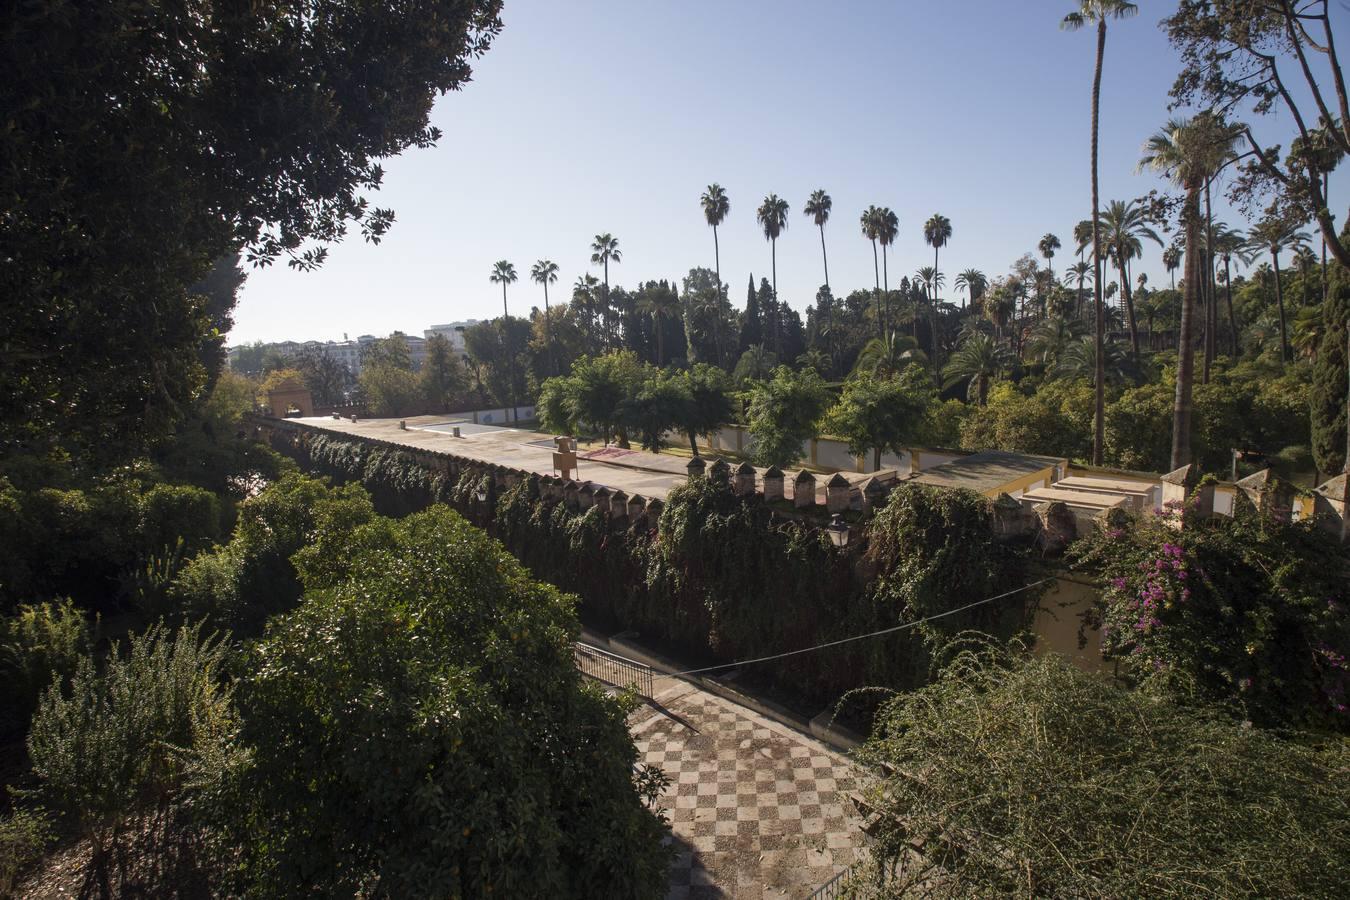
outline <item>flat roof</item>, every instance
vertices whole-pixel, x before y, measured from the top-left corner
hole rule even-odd
[[[1081,476],[1070,476],[1057,481],[1055,486],[1074,490],[1104,493],[1116,493],[1134,496],[1148,495],[1157,486],[1137,481]]]
[[[1068,490],[1051,487],[1028,490],[1022,495],[1022,499],[1037,502],[1062,502],[1071,507],[1078,507],[1094,509],[1111,509],[1124,505],[1125,497],[1096,492]]]
[[[996,450],[988,450],[976,453],[924,470],[913,477],[912,481],[933,486],[971,489],[980,493],[989,493],[1023,477],[1066,463],[1062,458],[1021,454]]]

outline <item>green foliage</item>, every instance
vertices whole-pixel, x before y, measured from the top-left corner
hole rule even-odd
[[[41,810],[16,809],[9,814],[0,816],[0,895],[13,896],[19,879],[25,871],[41,859],[46,849],[55,838],[55,832],[48,816]]]
[[[296,893],[471,896],[640,897],[664,895],[667,852],[659,844],[661,822],[643,806],[633,782],[634,753],[621,702],[582,682],[572,662],[572,641],[578,627],[568,598],[532,580],[500,546],[443,506],[398,521],[380,520],[352,533],[339,564],[306,576],[306,603],[273,623],[253,652],[240,696],[257,762],[248,776],[247,804],[237,819],[255,883],[267,895]]]
[[[1038,657],[966,652],[957,655],[928,688],[898,696],[883,709],[879,727],[858,756],[873,772],[864,794],[877,811],[870,877],[860,879],[858,896],[1017,897],[1339,896],[1350,874],[1350,790],[1344,777],[1348,760],[1344,744],[1314,747],[1237,725],[1200,709],[1183,708],[1077,670],[1054,654]],[[891,868],[884,888],[875,887],[882,867]]]
[[[616,352],[597,357],[583,357],[575,363],[571,377],[570,402],[573,421],[588,424],[608,442],[614,432],[622,430],[624,411],[635,394],[642,379],[640,365],[635,354],[628,352]]]
[[[468,374],[445,334],[437,333],[428,338],[426,344],[426,357],[419,376],[420,386],[429,409],[435,411],[445,411],[465,397],[468,390]]]
[[[883,451],[902,453],[919,430],[930,390],[919,392],[899,378],[864,377],[849,380],[839,400],[830,410],[824,422],[824,430],[845,440],[851,453],[858,456],[872,451],[874,455],[873,469],[879,469]]]
[[[126,865],[125,842],[138,838],[132,825],[139,815],[151,816],[151,829],[175,830],[184,824],[170,813],[193,793],[226,779],[247,757],[235,744],[237,724],[230,692],[218,678],[225,656],[225,643],[201,636],[199,627],[185,628],[174,634],[158,627],[130,639],[125,655],[114,644],[101,673],[89,657],[82,657],[66,695],[54,684],[42,698],[27,742],[37,786],[24,793],[65,820],[92,843],[94,880],[109,894],[109,873]]]
[[[382,363],[364,367],[358,379],[359,390],[372,414],[381,417],[395,417],[412,415],[422,410],[425,393],[422,384],[417,374],[410,369]]]
[[[1162,518],[1133,522],[1126,528],[1107,528],[1076,550],[1084,565],[1097,572],[1104,584],[1098,616],[1104,652],[1119,659],[1122,671],[1134,679],[1158,679],[1211,700],[1230,704],[1259,724],[1350,728],[1350,561],[1336,540],[1313,522],[1285,524],[1241,510],[1237,517],[1190,523],[1178,531]]]
[[[169,608],[159,611],[186,620],[208,619],[218,626],[245,631],[257,631],[268,616],[291,607],[299,598],[302,590],[291,557],[313,544],[318,534],[340,528],[348,530],[375,517],[369,494],[357,484],[331,489],[318,479],[290,474],[241,505],[235,531],[228,544],[198,556],[186,565],[168,592]]]
[[[1106,421],[1105,456],[1111,464],[1126,469],[1159,472],[1169,471],[1171,440],[1171,419],[1175,390],[1174,384],[1169,381],[1149,384],[1127,390],[1107,406]]]
[[[1091,452],[1093,392],[1090,383],[1075,379],[1061,379],[1041,384],[1039,389],[1027,395],[1010,382],[997,383],[989,393],[986,405],[969,413],[961,424],[960,445],[969,450],[997,449],[1078,459],[1090,458]]]
[[[749,431],[753,439],[753,453],[756,464],[786,467],[796,462],[801,456],[803,442],[815,437],[829,398],[824,382],[814,370],[796,373],[785,366],[779,366],[767,382],[758,383],[751,389],[748,416]]]
[[[643,449],[655,452],[665,447],[665,433],[676,429],[691,418],[690,407],[693,401],[686,379],[678,374],[659,371],[649,371],[624,412],[624,417],[639,438]]]
[[[216,495],[205,489],[189,485],[158,484],[151,487],[139,497],[138,543],[153,552],[157,549],[172,548],[181,540],[187,553],[193,554],[213,544],[220,536],[220,505]]]
[[[679,425],[690,436],[691,446],[696,447],[696,438],[716,433],[724,425],[733,420],[734,412],[731,397],[731,381],[721,368],[705,363],[698,363],[682,374],[690,396],[690,402]]]
[[[77,11],[68,5],[5,6],[0,18],[0,54],[12,67],[0,84],[0,107],[13,111],[0,142],[0,219],[6,222],[0,296],[26,299],[7,308],[8,351],[0,361],[0,446],[61,444],[101,461],[123,460],[165,433],[209,382],[204,364],[229,328],[229,302],[206,278],[216,262],[245,246],[248,259],[266,264],[284,256],[300,269],[313,267],[349,227],[375,242],[388,231],[394,212],[368,204],[383,178],[380,160],[440,139],[428,122],[433,99],[468,82],[474,58],[486,51],[500,27],[498,0],[483,0],[450,6],[290,2],[208,9],[117,0]]]
[[[1347,326],[1350,322],[1350,279],[1343,276],[1337,279],[1329,295],[1323,314],[1324,323],[1323,334],[1313,366],[1312,384],[1308,395],[1311,413],[1311,432],[1312,450],[1318,469],[1324,473],[1336,473],[1345,469],[1347,446],[1347,394],[1350,388],[1347,354]]]
[[[0,697],[3,701],[0,717],[0,733],[11,734],[25,732],[42,694],[54,683],[64,686],[74,674],[80,659],[91,651],[98,624],[92,627],[83,613],[68,599],[19,606],[15,615],[0,619]]]

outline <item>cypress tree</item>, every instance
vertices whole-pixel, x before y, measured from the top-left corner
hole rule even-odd
[[[1344,470],[1347,439],[1346,403],[1348,386],[1346,328],[1350,305],[1350,280],[1342,275],[1332,285],[1323,309],[1324,331],[1313,369],[1310,402],[1312,449],[1317,468],[1326,475],[1334,475]]]
[[[781,355],[781,342],[780,319],[777,300],[774,290],[768,279],[762,277],[758,293],[758,307],[760,312],[762,333],[764,342],[773,353]]]
[[[763,326],[760,308],[753,281],[753,273],[749,278],[746,310],[742,317],[739,339],[739,350],[741,355],[751,346],[764,343]]]

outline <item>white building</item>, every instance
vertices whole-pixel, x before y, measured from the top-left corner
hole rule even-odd
[[[479,320],[470,319],[470,320],[432,326],[424,331],[424,336],[428,339],[437,334],[442,335],[449,340],[453,351],[459,356],[462,362],[468,364],[468,355],[465,348],[464,335],[465,330],[477,324]]]

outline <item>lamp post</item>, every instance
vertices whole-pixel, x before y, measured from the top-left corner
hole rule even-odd
[[[825,528],[833,547],[842,548],[846,546],[849,540],[850,534],[849,526],[845,522],[841,514],[837,513],[832,516],[830,523]]]

